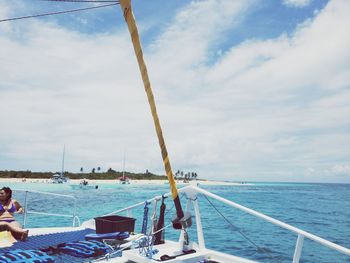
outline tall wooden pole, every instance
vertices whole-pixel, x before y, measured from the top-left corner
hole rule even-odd
[[[143,53],[137,28],[131,5],[131,0],[120,0],[120,4],[130,33],[134,49],[137,59],[143,82],[144,86],[147,96],[153,118],[154,123],[158,139],[164,166],[165,170],[170,186],[171,191],[175,206],[178,220],[184,217],[184,214],[181,205],[176,185],[170,163],[160,123],[157,112],[154,98],[145,62],[143,57]]]

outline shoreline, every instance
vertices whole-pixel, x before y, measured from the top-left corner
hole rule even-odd
[[[0,184],[7,183],[24,183],[22,184],[31,183],[51,183],[51,179],[32,178],[28,178],[24,181],[20,178],[0,178]],[[249,185],[246,183],[231,182],[221,181],[201,180],[198,180],[196,181],[191,181],[188,183],[184,183],[181,181],[176,181],[177,184],[193,184],[196,182],[200,185],[230,185],[234,186]],[[136,179],[134,180],[130,180],[130,184],[135,184],[139,185],[146,184],[160,185],[165,184],[169,184],[167,180],[152,180]],[[120,180],[101,180],[88,179],[86,180],[92,185],[105,184],[118,184]],[[81,181],[81,179],[70,179],[69,182],[71,184],[79,184]]]

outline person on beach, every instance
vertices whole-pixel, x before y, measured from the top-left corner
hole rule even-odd
[[[0,191],[0,231],[10,231],[13,236],[18,240],[23,241],[27,239],[28,235],[28,230],[24,230],[19,223],[15,221],[14,214],[15,212],[22,213],[25,211],[20,204],[16,200],[12,199],[12,190],[8,187],[3,187]]]

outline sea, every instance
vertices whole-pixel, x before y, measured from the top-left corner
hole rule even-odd
[[[286,183],[251,183],[237,186],[227,185],[198,185],[204,189],[232,201],[265,214],[269,216],[348,248],[350,247],[350,184]],[[263,220],[252,216],[212,199],[206,199],[203,195],[198,195],[199,204],[206,247],[261,262],[292,262],[297,235]],[[156,195],[161,195],[169,192],[169,184],[160,185],[144,184],[99,184],[97,188],[84,190],[71,188],[69,184],[30,183],[6,183],[2,185],[11,187],[14,191],[13,197],[23,205],[27,203],[27,211],[70,215],[77,214],[81,222],[112,212],[130,205],[142,202]],[[305,238],[300,262],[350,262],[350,257],[316,243]],[[72,218],[65,217],[41,215],[34,213],[29,213],[26,219],[26,227],[72,226]],[[171,198],[166,198],[165,226],[170,223],[175,214],[175,209]],[[144,213],[144,205],[132,213],[136,219],[135,232],[141,231]],[[170,227],[165,230],[165,239],[177,240],[179,233]],[[188,231],[190,240],[197,240],[195,219],[192,226]],[[37,192],[47,192],[73,196],[75,199],[57,195],[46,195]],[[153,208],[150,204],[149,211],[148,223],[150,226]],[[185,196],[180,195],[183,208],[187,201]],[[23,222],[23,215],[16,215],[18,221]],[[159,217],[159,203],[156,213]],[[184,186],[179,183],[178,187]]]

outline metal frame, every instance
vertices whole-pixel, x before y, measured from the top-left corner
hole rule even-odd
[[[72,225],[73,227],[78,226],[80,226],[80,220],[78,216],[77,215],[77,200],[74,196],[61,194],[51,193],[47,192],[35,191],[21,190],[17,190],[15,191],[21,192],[25,192],[24,207],[23,224],[22,222],[23,227],[25,227],[27,223],[27,215],[30,214],[45,215],[49,216],[66,217],[72,218]],[[32,211],[28,210],[28,195],[29,193],[33,193],[45,195],[57,196],[72,199],[74,204],[73,208],[73,212],[71,215],[67,214],[61,214],[51,213]]]
[[[201,193],[207,196],[215,199],[230,206],[238,209],[249,214],[259,218],[290,231],[296,233],[298,236],[296,243],[294,255],[293,259],[293,263],[298,263],[300,259],[303,245],[303,241],[305,237],[318,243],[324,246],[332,249],[342,253],[346,255],[350,256],[350,249],[341,246],[322,238],[300,229],[280,221],[256,211],[243,206],[236,203],[223,198],[219,196],[197,187],[193,187],[193,191],[198,192],[196,193]]]

